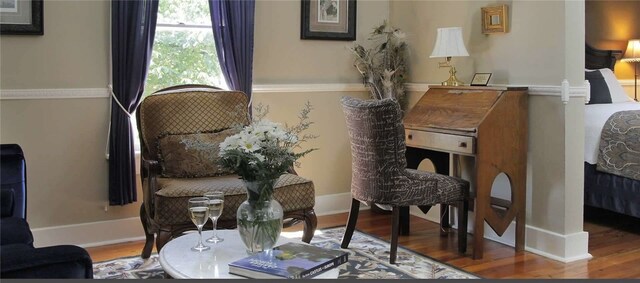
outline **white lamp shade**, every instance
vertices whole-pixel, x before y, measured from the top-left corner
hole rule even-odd
[[[446,57],[469,56],[464,44],[462,36],[462,31],[461,27],[450,27],[446,28],[438,28],[436,42],[432,53],[429,58]]]
[[[627,48],[624,55],[621,60],[621,61],[626,62],[640,62],[640,39],[631,39],[633,40],[629,40]]]

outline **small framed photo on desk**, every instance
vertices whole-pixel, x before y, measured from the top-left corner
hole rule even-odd
[[[487,86],[488,83],[492,74],[493,73],[475,73],[475,74],[470,84],[472,86]]]

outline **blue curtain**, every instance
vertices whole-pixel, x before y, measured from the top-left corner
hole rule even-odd
[[[158,0],[111,0],[112,76],[112,86],[111,119],[109,141],[109,197],[110,205],[123,205],[137,201],[135,174],[135,166],[134,147],[130,117],[140,102],[151,56],[156,24],[158,5]]]
[[[250,98],[252,86],[253,52],[254,40],[254,24],[255,0],[209,0],[213,30],[217,54],[225,80],[231,89],[242,91]]]

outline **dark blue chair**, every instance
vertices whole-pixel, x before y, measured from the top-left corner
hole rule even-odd
[[[0,148],[0,208],[1,212],[0,225],[0,278],[93,278],[92,260],[85,249],[76,246],[66,245],[38,248],[33,247],[33,237],[26,219],[26,164],[22,149],[17,144],[2,144]]]

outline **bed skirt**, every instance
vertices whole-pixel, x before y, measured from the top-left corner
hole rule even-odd
[[[585,162],[584,167],[585,176],[584,183],[585,190],[584,195],[585,200],[584,204],[590,206],[601,208],[627,215],[640,218],[640,181],[606,173],[601,172],[596,170],[596,166]]]

